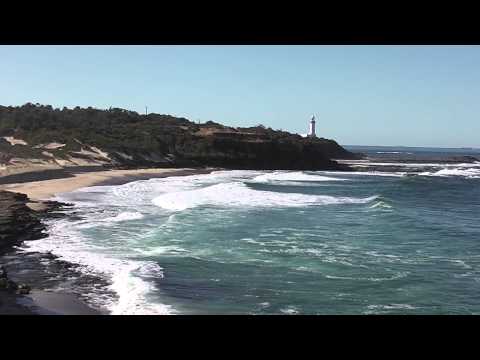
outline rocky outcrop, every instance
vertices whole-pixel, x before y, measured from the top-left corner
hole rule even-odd
[[[19,295],[24,295],[29,294],[31,289],[28,285],[24,284],[20,284],[15,282],[8,278],[7,270],[2,266],[0,266],[0,291],[3,290],[14,292]]]
[[[345,158],[354,158],[354,155],[349,153],[334,142],[324,139],[307,139],[291,134],[281,138],[270,137],[260,134],[252,139],[252,134],[236,136],[213,135],[194,137],[176,146],[176,157],[174,161],[183,166],[211,166],[238,169],[316,170],[347,169],[331,159],[332,157]]]
[[[39,218],[39,214],[32,210],[26,205],[29,201],[27,196],[23,194],[15,193],[4,191],[0,191],[0,254],[13,246],[18,245],[26,239],[37,239],[44,236],[43,231],[44,227]]]
[[[33,210],[27,205],[33,202],[24,194],[0,190],[0,254],[4,253],[14,246],[19,245],[26,240],[35,240],[47,236],[44,232],[45,227],[42,222],[41,219],[63,216],[58,210],[66,206],[72,205],[51,201],[42,201],[42,210]]]
[[[13,247],[19,245],[26,240],[35,240],[46,236],[41,218],[59,216],[56,211],[68,204],[47,201],[43,203],[43,211],[33,211],[27,204],[31,202],[26,195],[22,194],[4,191],[0,191],[0,256],[6,253],[11,254]],[[3,259],[0,257],[0,314],[31,314],[31,311],[17,303],[22,296],[30,293],[31,287],[21,281],[13,281],[8,275],[6,267],[2,265]]]
[[[37,214],[27,206],[28,199],[27,195],[3,191],[0,191],[0,255],[11,250],[13,246],[21,244],[24,240],[31,239],[37,239],[45,236],[42,232],[44,228]],[[0,314],[26,314],[31,313],[21,306],[17,304],[17,297],[30,293],[30,286],[22,283],[18,283],[10,279],[4,266],[0,266]]]

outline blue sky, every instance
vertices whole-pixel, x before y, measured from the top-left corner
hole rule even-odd
[[[195,121],[211,120],[233,126],[248,126],[260,124],[293,132],[306,133],[310,116],[314,112],[317,117],[317,134],[335,139],[341,144],[360,145],[400,145],[411,146],[480,147],[480,46],[0,46],[0,105],[19,105],[29,102],[47,104],[57,107],[91,106],[99,108],[118,107],[143,112],[147,104],[150,112],[182,116]]]

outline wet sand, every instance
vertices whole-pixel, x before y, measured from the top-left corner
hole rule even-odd
[[[40,315],[106,315],[107,313],[103,313],[88,306],[71,294],[57,293],[38,290],[35,290],[18,302],[32,311],[32,313]]]

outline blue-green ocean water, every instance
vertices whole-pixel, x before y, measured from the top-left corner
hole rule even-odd
[[[379,171],[363,173],[277,171],[222,171],[209,174],[138,181],[119,186],[92,187],[61,195],[58,199],[74,203],[73,216],[49,222],[49,238],[28,243],[29,251],[50,251],[66,260],[80,264],[83,271],[107,278],[116,296],[110,297],[92,295],[93,301],[115,314],[158,313],[191,314],[480,314],[480,163],[468,164],[433,164],[426,171],[423,165],[405,165],[410,172],[387,173]]]

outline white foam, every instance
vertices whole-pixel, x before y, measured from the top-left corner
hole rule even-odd
[[[162,270],[155,262],[139,261],[117,258],[112,254],[108,254],[108,248],[90,244],[78,233],[74,229],[68,221],[57,220],[49,226],[49,237],[39,240],[26,242],[24,251],[46,253],[51,253],[68,262],[80,265],[79,270],[85,273],[100,276],[104,276],[111,281],[110,289],[117,295],[118,299],[97,299],[99,305],[108,309],[113,314],[174,314],[175,310],[171,306],[148,301],[147,295],[157,290],[152,282],[145,281],[142,277],[151,277],[158,278],[163,276]]]
[[[137,263],[130,263],[119,268],[112,274],[112,284],[111,288],[119,295],[119,299],[110,307],[112,315],[166,315],[175,313],[172,307],[167,305],[147,302],[146,295],[156,290],[155,286],[136,276],[132,276],[133,272],[142,270],[142,266]]]
[[[343,204],[360,204],[369,202],[378,197],[374,196],[363,198],[337,197],[322,195],[311,195],[292,193],[283,193],[255,190],[250,188],[244,184],[239,182],[231,182],[218,184],[195,190],[163,194],[152,200],[153,204],[167,210],[174,211],[180,211],[203,205],[229,207],[242,207],[246,208],[255,207],[300,207],[314,205]]]
[[[333,174],[349,176],[364,176],[362,175],[369,176],[375,176],[394,177],[402,177],[406,176],[407,172],[391,172],[369,171],[359,171],[351,172],[329,171],[324,171],[321,173],[329,174]]]
[[[167,245],[165,246],[157,246],[146,250],[144,249],[138,248],[140,249],[133,249],[136,251],[144,255],[150,256],[157,255],[180,255],[189,251],[185,249],[178,246],[172,245]]]
[[[351,161],[346,161],[342,162],[353,166],[365,167],[363,166],[384,166],[407,167],[412,167],[416,168],[429,167],[449,168],[451,167],[455,168],[476,167],[480,167],[480,162],[466,163],[411,163],[389,162],[369,162],[363,161],[353,160]]]
[[[251,180],[257,182],[262,182],[269,183],[267,182],[288,181],[293,181],[298,182],[303,181],[307,182],[308,181],[312,182],[329,181],[342,181],[347,179],[336,178],[317,175],[308,174],[301,172],[276,172],[272,173],[269,173],[257,176]]]
[[[137,212],[122,212],[116,216],[109,218],[103,220],[103,221],[110,222],[120,222],[134,220],[142,219],[144,217],[141,213]]]
[[[367,308],[371,310],[398,310],[413,310],[418,308],[414,306],[409,304],[389,304],[387,305],[368,305]]]
[[[451,260],[447,260],[449,261],[453,263],[454,263],[458,264],[464,268],[469,269],[470,269],[473,267],[469,265],[462,260],[457,260],[453,259]]]
[[[379,151],[375,153],[380,154],[403,154],[401,153],[408,154],[414,154],[410,152],[391,151]]]
[[[266,171],[218,171],[210,174],[163,178],[138,181],[119,186],[106,186],[85,188],[72,193],[62,194],[62,201],[74,203],[76,211],[81,209],[82,221],[62,220],[49,221],[49,237],[39,240],[26,243],[26,251],[41,252],[50,252],[66,261],[80,265],[80,271],[103,277],[111,281],[111,289],[119,297],[110,299],[101,297],[93,298],[102,306],[108,309],[114,314],[161,314],[176,313],[176,309],[148,298],[157,295],[154,279],[163,277],[162,269],[157,263],[138,259],[143,256],[192,254],[180,247],[164,244],[147,247],[144,243],[136,242],[137,238],[132,240],[130,235],[116,239],[95,239],[86,232],[82,234],[82,227],[105,226],[115,226],[120,222],[135,220],[156,211],[163,215],[163,211],[155,208],[152,204],[169,211],[179,211],[200,206],[233,207],[249,208],[256,207],[298,207],[337,204],[362,204],[375,200],[377,196],[362,198],[275,192],[255,190],[243,182],[266,174]],[[335,178],[296,172],[283,173],[279,176],[294,178],[299,182],[330,181]],[[172,213],[165,224],[171,226],[174,222]],[[124,230],[120,228],[119,234],[125,234]],[[101,214],[98,209],[104,210]]]
[[[87,229],[96,227],[101,226],[112,226],[118,223],[127,221],[138,220],[144,218],[144,215],[138,212],[134,212],[126,211],[127,212],[122,212],[115,216],[104,218],[99,217],[101,216],[92,216],[86,220],[78,221],[75,225],[77,229]]]
[[[412,163],[408,164],[382,163],[373,163],[370,165],[397,165],[407,167],[438,167],[439,169],[434,171],[412,172],[400,172],[364,171],[347,172],[327,171],[321,172],[327,174],[336,174],[348,176],[373,176],[396,177],[404,177],[408,175],[433,176],[460,176],[470,178],[480,178],[480,163],[440,164],[435,163],[429,164],[416,164]],[[364,165],[359,165],[355,167],[368,167]]]
[[[106,204],[116,206],[142,206],[149,202],[154,198],[162,194],[197,189],[206,185],[215,184],[221,182],[227,182],[233,180],[244,180],[263,173],[258,171],[247,171],[240,170],[236,171],[216,171],[209,174],[204,174],[184,176],[175,176],[164,178],[157,178],[132,182],[118,186],[109,186],[84,188],[82,191],[88,193],[93,192],[99,194],[95,198],[96,203]],[[77,204],[74,198],[73,202]]]
[[[299,310],[294,306],[288,306],[285,308],[280,309],[280,312],[286,315],[295,315],[299,313]]]
[[[405,277],[409,274],[405,272],[400,272],[390,277],[381,278],[371,277],[366,278],[364,277],[357,277],[341,276],[329,275],[325,275],[325,277],[329,279],[348,280],[373,281],[371,282],[389,281],[394,280]]]
[[[373,176],[392,177],[405,177],[407,173],[405,172],[393,172],[391,173],[374,171],[368,172],[362,172],[364,171],[361,172],[349,173],[349,175],[358,175]]]
[[[455,176],[459,176],[469,178],[480,178],[480,169],[476,168],[472,168],[460,169],[459,168],[449,169],[445,168],[435,172],[425,172],[419,173],[419,175],[424,176],[438,176],[442,177]]]
[[[141,208],[155,199],[166,194],[176,194],[166,196],[165,199],[187,191],[196,191],[210,185],[219,185],[220,189],[226,184],[234,182],[267,182],[282,185],[311,186],[318,186],[314,182],[348,180],[314,174],[307,174],[300,172],[273,172],[239,170],[237,171],[217,171],[207,174],[161,178],[137,181],[117,186],[102,186],[83,188],[70,193],[62,194],[62,198],[56,197],[60,201],[72,203],[79,207],[86,207],[107,206],[111,208],[120,207],[130,207]],[[111,218],[107,220],[114,222],[140,218],[140,215],[123,214],[117,219]],[[202,195],[204,191],[200,191],[197,195]]]

